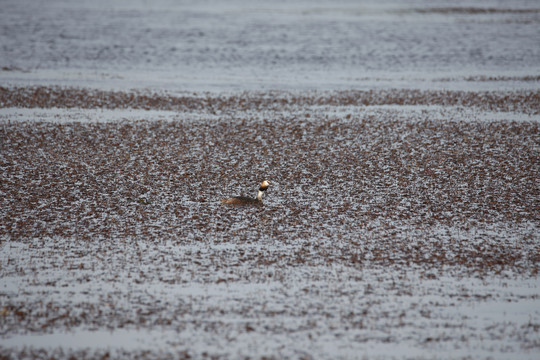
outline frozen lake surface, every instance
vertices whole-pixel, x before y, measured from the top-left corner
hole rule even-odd
[[[270,3],[258,1],[5,1],[0,16],[0,358],[134,358],[469,359],[538,359],[540,352],[540,187],[540,4],[536,1],[283,1]],[[231,208],[220,205],[220,199],[234,195],[254,195],[263,177],[272,183],[260,208]]]

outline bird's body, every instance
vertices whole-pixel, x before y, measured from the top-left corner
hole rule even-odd
[[[222,200],[222,204],[237,205],[262,205],[262,197],[263,193],[268,189],[269,183],[266,179],[260,185],[256,198],[252,198],[243,196],[237,196]]]

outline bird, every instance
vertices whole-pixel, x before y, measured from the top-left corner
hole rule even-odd
[[[269,181],[265,180],[261,182],[256,198],[246,197],[242,196],[238,196],[225,199],[221,201],[222,204],[235,205],[262,205],[262,197],[263,193],[267,190],[269,186]]]

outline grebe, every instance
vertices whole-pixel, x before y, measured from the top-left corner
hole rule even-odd
[[[222,204],[241,205],[262,205],[262,197],[263,193],[268,189],[269,183],[266,179],[260,185],[256,198],[245,197],[243,196],[234,197],[222,200]]]

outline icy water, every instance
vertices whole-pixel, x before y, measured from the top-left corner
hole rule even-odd
[[[0,358],[131,358],[472,359],[537,359],[540,352],[540,186],[540,5],[535,1],[498,2],[494,1],[460,2],[429,1],[256,2],[96,1],[88,4],[58,1],[3,1],[0,24]],[[254,196],[262,179],[271,181],[262,207],[230,207],[219,204],[222,198],[237,195]]]

